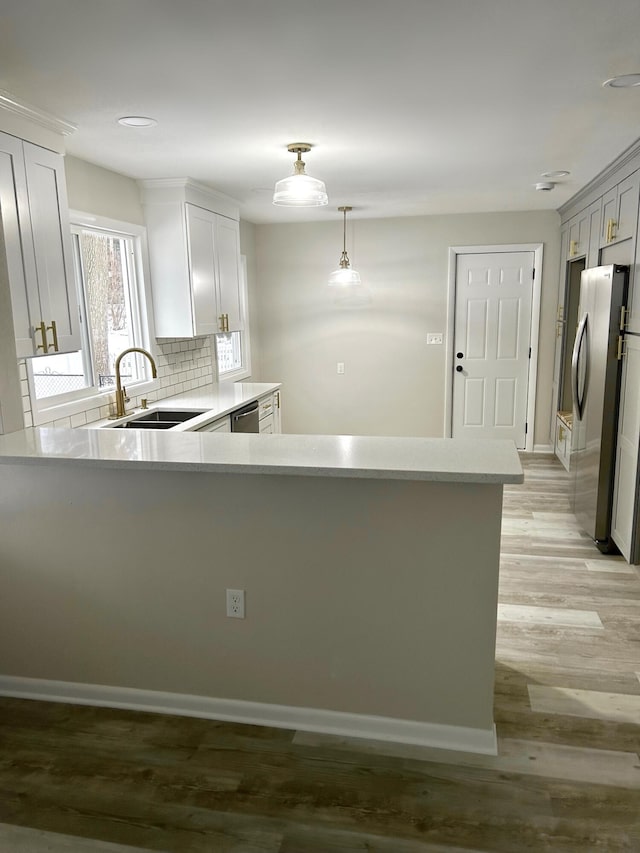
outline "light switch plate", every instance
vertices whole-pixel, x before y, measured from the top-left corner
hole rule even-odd
[[[443,333],[427,333],[427,345],[443,345]]]

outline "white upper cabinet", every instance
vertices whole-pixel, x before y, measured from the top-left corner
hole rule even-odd
[[[599,265],[600,233],[602,214],[602,199],[597,200],[587,209],[589,233],[589,241],[586,265],[588,269]]]
[[[586,255],[588,253],[589,231],[589,220],[587,211],[585,210],[572,218],[568,224],[568,249],[566,257],[570,259]]]
[[[638,209],[640,197],[640,171],[632,174],[610,190],[602,198],[602,212],[600,246],[605,247],[611,244],[635,237],[638,223]]]
[[[217,216],[215,234],[218,290],[217,290],[219,314],[224,316],[226,331],[231,332],[244,330],[244,321],[241,297],[241,292],[239,222],[221,216]]]
[[[192,337],[244,329],[241,298],[239,222],[237,209],[230,200],[187,179],[141,182],[148,235],[156,336],[161,337]]]
[[[192,334],[196,336],[214,334],[220,330],[217,317],[216,282],[216,265],[215,238],[216,214],[191,204],[186,204],[187,246],[189,269],[186,279],[191,291],[191,305],[192,315],[191,320]],[[155,276],[152,271],[152,282],[155,282]]]
[[[63,159],[60,155],[0,132],[0,196],[16,341],[16,350],[19,357],[75,351],[81,348],[79,317],[74,276]]]

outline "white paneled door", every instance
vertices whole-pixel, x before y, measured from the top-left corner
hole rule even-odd
[[[453,367],[452,437],[501,438],[512,439],[520,450],[525,448],[534,268],[534,251],[506,252],[457,254]]]

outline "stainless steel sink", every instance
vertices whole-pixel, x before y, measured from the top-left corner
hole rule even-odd
[[[205,410],[194,411],[174,410],[163,410],[159,409],[143,414],[137,416],[124,423],[116,424],[111,428],[130,429],[170,429],[203,414]]]
[[[128,423],[153,422],[164,422],[171,421],[175,423],[182,423],[198,416],[204,413],[204,411],[191,411],[158,409],[143,415],[138,416]]]

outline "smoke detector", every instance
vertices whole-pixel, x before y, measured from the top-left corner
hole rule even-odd
[[[555,187],[555,183],[551,182],[537,182],[535,185],[535,189],[538,191],[552,191]]]

